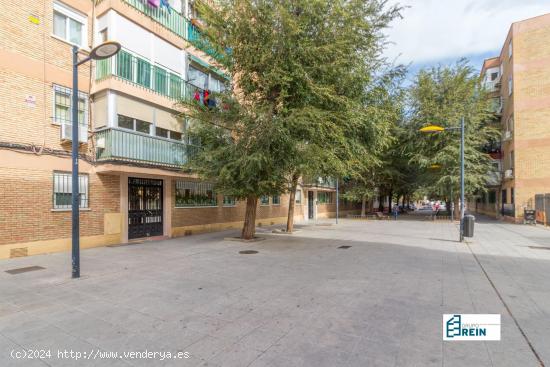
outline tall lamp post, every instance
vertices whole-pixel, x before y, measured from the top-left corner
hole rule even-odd
[[[460,141],[460,231],[459,238],[460,242],[463,242],[464,236],[464,209],[465,201],[464,186],[464,145],[465,125],[464,118],[462,116],[460,126],[449,127],[445,127],[434,125],[429,125],[424,127],[420,129],[420,132],[427,133],[437,133],[445,131],[453,131],[460,130],[461,134]]]
[[[87,57],[81,60],[78,59],[79,46],[73,46],[72,52],[73,56],[73,75],[72,98],[71,106],[72,112],[72,189],[72,278],[80,278],[80,252],[79,229],[79,205],[80,199],[79,194],[79,185],[78,150],[79,146],[78,97],[78,66],[79,66],[91,60],[99,60],[106,59],[115,55],[121,49],[121,45],[117,42],[111,41],[107,41],[92,49]]]

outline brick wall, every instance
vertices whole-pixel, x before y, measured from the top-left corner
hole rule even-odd
[[[48,169],[41,170],[33,169],[0,167],[0,244],[5,244],[64,238],[71,237],[71,211],[52,211],[53,205],[53,171]],[[104,235],[104,213],[115,213],[120,211],[120,188],[118,176],[113,176],[89,174],[89,210],[82,210],[80,216],[80,236]]]

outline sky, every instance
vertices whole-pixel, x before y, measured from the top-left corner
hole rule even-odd
[[[420,68],[433,65],[452,63],[462,57],[468,58],[473,66],[479,69],[484,59],[490,57],[498,55],[512,23],[521,20],[544,14],[550,13],[550,0],[389,0],[390,4],[399,4],[406,7],[402,13],[403,19],[398,19],[392,22],[391,27],[385,31],[390,43],[385,53],[390,60],[409,65],[410,76],[414,75]]]

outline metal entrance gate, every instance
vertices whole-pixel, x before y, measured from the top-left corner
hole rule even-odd
[[[163,235],[163,180],[139,178],[128,178],[128,239]]]

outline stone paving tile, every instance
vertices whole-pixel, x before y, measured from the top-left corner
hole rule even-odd
[[[457,228],[454,224],[407,221],[343,221],[337,226],[310,226],[291,236],[264,234],[269,239],[256,244],[222,241],[234,232],[217,233],[111,248],[96,248],[82,251],[82,279],[70,280],[70,255],[63,253],[0,261],[0,366],[31,365],[71,366],[72,360],[31,361],[27,364],[7,358],[7,352],[23,343],[31,347],[99,348],[106,351],[188,351],[192,357],[186,360],[89,360],[80,365],[101,366],[361,366],[524,366],[537,365],[533,354],[471,252],[476,256],[542,358],[550,364],[550,277],[550,252],[528,248],[550,242],[550,230],[485,221],[476,224],[476,236],[466,244],[456,243]],[[443,342],[441,338],[442,313],[502,313],[502,340],[498,342]],[[42,266],[44,270],[12,276],[3,271],[32,264]],[[258,249],[259,254],[252,256],[239,255],[238,250]],[[353,246],[345,251],[336,248],[343,244]]]

